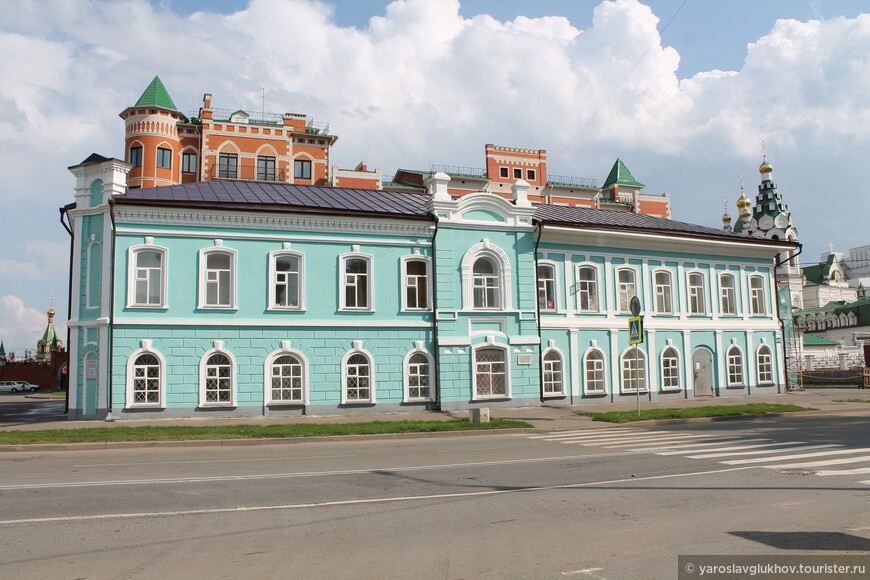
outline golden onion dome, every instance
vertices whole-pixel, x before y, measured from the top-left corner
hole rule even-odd
[[[736,206],[740,209],[748,208],[751,206],[751,202],[744,191],[741,191],[741,195],[736,202]]]
[[[759,172],[762,174],[767,174],[772,172],[772,166],[766,158],[766,155],[764,155],[762,164],[759,167]]]
[[[723,214],[722,218],[722,222],[725,223],[730,223],[732,218],[728,212],[727,211]]]
[[[747,207],[744,207],[741,211],[741,218],[745,219],[749,219],[751,216],[750,212],[747,205]]]
[[[55,316],[55,312],[53,308],[50,307],[48,311],[47,310],[47,314],[49,317],[53,317]]]

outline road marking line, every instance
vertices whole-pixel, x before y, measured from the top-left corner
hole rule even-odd
[[[586,574],[590,574],[596,572],[603,571],[603,568],[589,568],[585,569],[577,570],[565,572],[560,573],[564,576],[573,575]]]
[[[606,441],[589,443],[583,442],[585,444],[596,446],[615,444],[627,444],[640,443],[652,441],[659,442],[666,442],[669,440],[685,440],[685,437],[675,434],[670,435],[647,436],[627,438],[616,441]],[[707,436],[700,436],[708,438],[713,437],[713,435]]]
[[[536,435],[517,434],[517,436],[530,438],[534,439],[558,436],[568,436],[575,435],[579,436],[586,435],[590,436],[610,434],[642,432],[638,429],[634,428],[628,428],[620,429],[617,428],[613,429],[583,429],[559,431],[554,431],[548,434]]]
[[[525,459],[426,465],[422,466],[390,467],[348,470],[298,472],[240,475],[189,477],[122,480],[102,480],[75,482],[41,483],[6,485],[0,486],[0,490],[52,489],[56,488],[164,484],[211,482],[222,481],[242,481],[262,479],[287,479],[309,477],[364,474],[390,472],[400,472],[471,467],[572,460],[605,457],[624,456],[629,454],[622,452],[532,458]]]
[[[647,443],[643,443],[631,444],[638,447],[646,447],[645,451],[657,450],[661,449],[662,450],[691,445],[691,446],[710,445],[718,445],[730,443],[734,443],[733,438],[721,438],[717,437],[713,443],[696,444],[688,440],[684,445],[680,440],[674,440],[676,444],[671,446],[669,441],[664,442],[658,441]],[[713,441],[708,439],[705,441]],[[650,447],[652,446],[659,446],[657,447]]]
[[[839,447],[839,445],[833,444],[820,444],[818,445],[805,445],[798,447],[793,447],[786,449],[779,448],[775,449],[769,449],[749,451],[718,452],[719,450],[708,450],[711,452],[695,455],[688,455],[685,457],[694,459],[715,458],[721,457],[736,456],[761,455],[775,453],[807,450],[824,448]]]
[[[843,464],[865,462],[870,461],[870,456],[865,455],[865,456],[846,458],[842,458],[829,460],[810,462],[789,464],[770,466],[762,466],[771,469],[801,469]]]
[[[72,466],[77,468],[84,467],[102,467],[125,466],[143,466],[180,464],[185,465],[199,463],[218,463],[241,462],[270,461],[274,461],[289,460],[294,461],[304,459],[337,458],[350,457],[357,457],[353,454],[346,454],[344,455],[302,456],[298,457],[288,456],[283,457],[261,458],[239,459],[203,460],[177,461],[155,462],[104,463],[98,464],[79,464]]]
[[[714,450],[709,450],[710,452],[717,451],[727,450],[750,449],[758,447],[765,447],[767,446],[782,445],[778,442],[773,442],[769,439],[751,439],[747,440],[743,440],[727,442],[724,444],[740,443],[741,445],[726,447]],[[674,451],[665,451],[657,454],[662,455],[685,455],[698,452],[701,453],[706,452],[706,450],[700,449],[682,449]],[[765,442],[765,441],[769,443],[751,444],[747,444],[745,443],[760,442]],[[708,444],[708,446],[717,445],[715,444]]]
[[[373,504],[450,499],[468,497],[481,497],[523,492],[537,492],[600,486],[616,484],[717,474],[752,469],[748,467],[730,468],[683,473],[615,479],[581,483],[468,492],[447,493],[416,496],[405,496],[319,502],[320,503],[291,504],[264,506],[252,506],[159,512],[121,513],[75,516],[32,518],[13,520],[0,520],[0,526],[47,523],[76,522],[123,519],[146,518],[254,512],[346,506]]]
[[[842,470],[822,470],[817,472],[816,475],[822,476],[841,475],[860,475],[870,473],[870,466],[865,468],[861,468]],[[865,482],[859,482],[862,483],[867,483]]]
[[[681,453],[691,453],[696,450],[692,448],[709,447],[723,444],[769,441],[771,439],[742,439],[736,436],[727,436],[700,443],[688,443],[666,444],[658,448],[649,449],[652,451],[662,450],[661,455],[673,455]],[[674,452],[670,451],[677,449],[687,449],[684,451]]]
[[[720,462],[729,465],[738,465],[760,463],[774,461],[780,461],[816,457],[870,452],[870,448],[860,448],[858,449],[847,449],[831,450],[822,452],[799,454],[792,454],[773,457],[744,459],[738,460],[732,460]]]
[[[713,436],[680,436],[668,438],[657,438],[640,440],[640,442],[626,442],[622,441],[617,443],[607,442],[609,443],[600,443],[594,446],[599,446],[607,448],[618,448],[638,446],[659,446],[672,442],[682,442],[700,438],[708,439]]]
[[[554,439],[570,437],[580,439],[597,440],[618,439],[619,437],[630,436],[638,436],[644,433],[640,431],[632,431],[630,432],[624,432],[592,435],[576,434],[557,434],[542,436],[532,436],[532,438],[549,439]]]

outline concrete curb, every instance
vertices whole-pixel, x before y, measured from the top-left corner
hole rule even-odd
[[[165,447],[201,447],[246,446],[305,443],[310,442],[383,440],[390,439],[444,437],[451,436],[471,436],[483,434],[516,434],[530,432],[538,433],[551,431],[537,428],[507,428],[503,429],[490,429],[450,431],[367,434],[274,438],[226,439],[164,441],[129,441],[56,444],[26,444],[0,445],[0,452],[15,452],[72,451],[106,449],[119,449]]]

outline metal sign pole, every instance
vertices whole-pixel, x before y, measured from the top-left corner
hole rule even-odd
[[[640,389],[638,359],[638,348],[637,344],[634,345],[635,357],[635,371],[636,403],[637,416],[640,417],[640,413],[639,398]]]
[[[640,373],[637,343],[643,342],[643,334],[642,319],[640,318],[641,308],[640,302],[637,296],[633,296],[630,301],[630,311],[636,320],[637,328],[637,338],[633,340],[631,336],[631,319],[629,322],[629,341],[634,343],[635,373],[635,382],[636,402],[637,416],[640,417],[639,394],[640,396]]]

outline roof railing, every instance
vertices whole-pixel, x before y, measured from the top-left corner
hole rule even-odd
[[[487,176],[485,169],[448,165],[430,164],[430,173],[443,172],[455,176],[461,176],[479,178],[486,178]]]
[[[597,178],[591,178],[566,176],[547,174],[547,183],[551,185],[561,185],[574,186],[588,188],[598,189]]]

